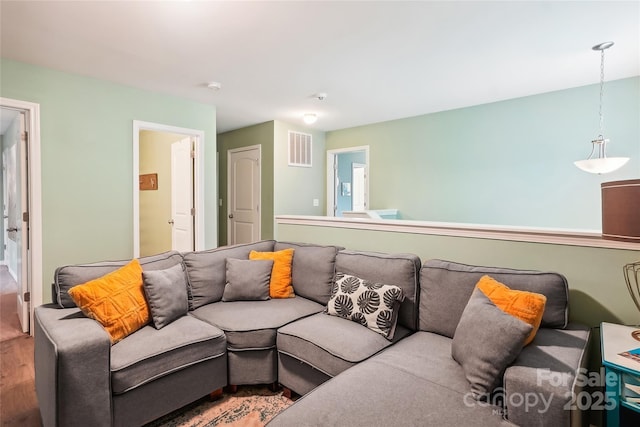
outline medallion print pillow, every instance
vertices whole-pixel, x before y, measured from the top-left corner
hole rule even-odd
[[[359,323],[391,340],[394,336],[400,303],[405,299],[402,290],[399,286],[377,283],[354,276],[338,272],[332,287],[332,294],[327,306],[326,312],[330,315],[341,317]]]

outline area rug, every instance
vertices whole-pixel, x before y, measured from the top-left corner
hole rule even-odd
[[[206,398],[200,400],[144,426],[148,427],[211,427],[215,426],[238,427],[262,427],[273,417],[293,403],[290,399],[283,396],[281,391],[273,392],[266,386],[240,386],[235,394],[225,393],[221,399],[213,402]]]

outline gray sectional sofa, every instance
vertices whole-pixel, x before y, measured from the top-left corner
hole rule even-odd
[[[559,274],[477,267],[436,260],[422,262],[412,254],[386,254],[345,250],[339,247],[269,241],[183,254],[172,252],[139,259],[144,271],[162,270],[183,263],[187,274],[189,312],[161,329],[148,325],[113,345],[104,329],[95,321],[84,316],[67,293],[70,288],[122,267],[127,261],[65,266],[56,270],[53,290],[54,302],[35,309],[35,352],[36,390],[44,426],[139,426],[228,385],[275,383],[304,396],[270,422],[269,426],[501,425],[581,425],[580,412],[564,410],[573,393],[578,393],[576,379],[587,360],[589,329],[568,323],[568,292],[566,280]],[[546,294],[547,306],[536,338],[504,372],[501,386],[486,402],[469,398],[469,383],[462,368],[451,356],[454,333],[478,279],[486,273],[514,288]],[[396,330],[391,340],[358,323],[324,313],[331,296],[337,271],[374,282],[400,286],[405,299],[398,305]],[[248,259],[250,251],[277,251],[293,247],[292,280],[296,298],[257,301],[221,301],[226,284],[225,267],[227,258]],[[547,400],[524,406],[510,396],[547,396]],[[557,372],[567,381],[551,381]]]

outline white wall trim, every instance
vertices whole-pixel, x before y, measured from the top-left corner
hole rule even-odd
[[[195,216],[195,250],[203,250],[205,247],[205,219],[206,215],[205,208],[204,186],[205,162],[204,164],[205,155],[204,150],[205,146],[204,131],[142,121],[133,120],[133,163],[132,172],[133,188],[133,257],[140,257],[140,241],[139,202],[139,163],[140,159],[139,150],[139,134],[141,130],[146,130],[179,134],[195,137],[194,203],[196,211]]]
[[[276,224],[297,225],[382,231],[417,234],[437,235],[470,238],[475,238],[561,245],[630,250],[640,250],[640,243],[617,241],[603,239],[601,233],[596,230],[549,229],[533,227],[521,227],[494,225],[453,223],[403,220],[382,220],[374,219],[310,216],[280,215],[276,217]]]
[[[41,305],[43,301],[42,234],[42,200],[41,153],[40,118],[40,104],[1,97],[0,105],[29,111],[29,122],[28,126],[29,136],[29,178],[30,246],[30,252],[31,256],[30,265],[31,270],[29,275],[31,279],[30,290],[31,294],[30,311],[30,335],[34,334],[34,308]]]

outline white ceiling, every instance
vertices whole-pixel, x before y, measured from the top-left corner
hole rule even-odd
[[[640,75],[640,1],[605,1],[481,1],[401,2],[345,1],[249,2],[240,1],[34,2],[0,2],[1,52],[3,57],[187,98],[216,106],[218,132],[276,119],[291,122],[301,122],[303,112],[316,112],[320,118],[312,128],[332,130],[540,93],[599,82],[600,53],[590,50],[593,45],[610,39],[617,44],[606,53],[606,80]],[[222,89],[217,92],[207,89],[206,82],[221,81]],[[325,91],[329,97],[320,102],[311,95]]]

